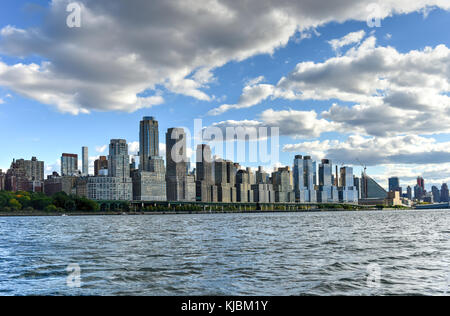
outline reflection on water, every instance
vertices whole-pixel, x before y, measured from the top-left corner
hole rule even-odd
[[[234,295],[366,295],[415,294],[436,295],[445,293],[448,278],[450,257],[450,211],[384,211],[380,212],[341,212],[319,213],[173,215],[149,216],[127,216],[0,218],[0,295]],[[68,287],[68,264],[80,265],[81,288]]]

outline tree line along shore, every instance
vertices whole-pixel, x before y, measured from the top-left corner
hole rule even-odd
[[[261,211],[257,206],[253,207],[248,207],[243,211],[238,205],[220,206],[209,206],[206,209],[199,205],[180,205],[166,206],[160,205],[150,206],[137,210],[130,209],[130,204],[126,202],[120,202],[109,204],[107,208],[102,204],[96,201],[74,195],[69,195],[64,192],[59,192],[50,197],[40,193],[20,191],[16,192],[0,191],[0,213],[7,214],[11,214],[24,215],[32,213],[43,215],[48,214],[57,214],[72,213],[81,215],[96,214],[122,214],[123,212],[136,214],[157,212],[158,213],[198,213],[249,212]],[[342,204],[318,204],[314,209],[306,208],[300,205],[289,211],[317,211],[322,210],[333,211],[345,210],[349,211],[368,210],[369,208],[352,205]],[[284,205],[274,205],[272,209],[265,211],[285,211]],[[381,205],[371,209],[384,209]]]

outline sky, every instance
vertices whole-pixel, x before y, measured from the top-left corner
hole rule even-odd
[[[81,154],[81,146],[88,146],[91,166],[98,155],[108,155],[107,143],[114,138],[127,139],[132,155],[138,152],[139,122],[143,116],[153,116],[159,121],[161,156],[165,151],[165,131],[172,127],[183,127],[194,134],[194,121],[199,118],[204,128],[224,131],[228,128],[266,128],[279,131],[279,140],[269,137],[268,145],[278,145],[270,161],[246,158],[238,161],[245,166],[256,167],[261,164],[269,171],[275,166],[291,165],[295,154],[310,155],[317,160],[328,158],[338,165],[352,165],[356,174],[366,165],[368,173],[386,187],[388,176],[400,176],[401,186],[414,185],[417,176],[424,176],[428,188],[450,180],[450,0],[388,1],[340,1],[258,0],[236,1],[213,0],[191,1],[142,0],[78,1],[75,9],[67,10],[72,0],[34,1],[1,1],[0,15],[0,168],[6,171],[13,159],[37,157],[45,162],[47,174],[59,170],[59,159],[63,152]],[[258,135],[255,141],[264,141],[265,137]]]

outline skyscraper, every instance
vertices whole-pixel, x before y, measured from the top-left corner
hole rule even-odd
[[[184,177],[187,173],[187,152],[186,135],[183,128],[168,128],[166,135],[166,160],[167,168],[166,175],[173,177]]]
[[[300,155],[296,155],[294,159],[293,174],[294,190],[295,194],[295,198],[297,202],[305,202],[305,183],[304,168],[303,157]]]
[[[159,156],[159,140],[158,121],[156,121],[154,117],[150,116],[148,117],[144,117],[140,124],[140,145],[139,149],[140,165],[140,170],[149,171],[149,161],[150,157]]]
[[[392,177],[388,179],[389,188],[389,192],[398,191],[400,192],[400,182],[398,177]]]
[[[441,193],[440,201],[443,202],[448,202],[450,201],[449,196],[449,189],[446,183],[443,183],[441,187],[440,193]]]
[[[441,196],[440,191],[436,186],[432,186],[432,191],[431,191],[433,199],[433,202],[436,203],[440,203],[441,201]]]
[[[352,167],[341,167],[340,170],[340,181],[339,179],[340,187],[338,188],[339,194],[339,200],[342,202],[347,202],[354,203],[358,202],[359,197],[358,190],[356,187],[354,182],[353,169]]]
[[[213,184],[212,169],[212,158],[210,146],[205,144],[200,144],[197,148],[197,161],[196,165],[197,179],[199,181],[204,181],[208,184]]]
[[[78,174],[78,155],[76,154],[63,153],[61,159],[61,176],[74,176]]]
[[[417,185],[421,188],[424,193],[425,191],[425,186],[424,179],[422,177],[418,177],[417,180]]]
[[[108,176],[103,176],[87,177],[87,194],[88,198],[96,200],[113,200],[128,201],[133,199],[133,184],[130,175],[130,159],[128,153],[128,145],[125,139],[112,139],[109,146],[108,167]]]
[[[112,139],[109,146],[108,167],[109,175],[110,177],[125,178],[130,178],[130,159],[128,153],[128,145],[125,139]]]
[[[407,191],[406,195],[409,200],[412,200],[412,190],[411,186],[409,186],[407,187]]]
[[[196,168],[196,197],[197,201],[206,202],[217,202],[218,198],[218,194],[217,187],[214,183],[214,180],[212,172],[212,158],[210,146],[205,144],[199,144],[197,148],[196,159],[197,157]]]
[[[192,175],[188,175],[187,141],[185,131],[181,128],[169,128],[166,134],[166,161],[167,165],[166,172],[166,183],[167,201],[195,201],[196,195],[195,177]]]
[[[88,176],[89,174],[89,164],[88,151],[88,147],[83,146],[82,149],[82,175],[84,176]]]

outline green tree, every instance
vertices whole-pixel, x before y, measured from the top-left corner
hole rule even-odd
[[[13,198],[9,200],[9,207],[11,207],[11,209],[16,210],[20,210],[22,207],[22,205],[17,201],[18,200]]]

